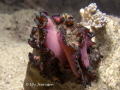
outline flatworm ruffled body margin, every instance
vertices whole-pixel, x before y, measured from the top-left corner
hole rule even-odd
[[[63,83],[65,82],[64,77],[63,79],[64,74],[61,70],[59,63],[62,63],[62,67],[67,68],[71,68],[72,71],[77,78],[75,81],[76,83],[80,83],[84,85],[86,88],[86,85],[91,85],[91,81],[95,80],[96,75],[90,64],[89,60],[93,60],[94,61],[99,60],[102,56],[99,51],[99,49],[96,43],[92,42],[91,39],[94,35],[94,34],[89,31],[89,30],[78,23],[76,24],[74,24],[74,19],[72,15],[65,13],[60,15],[56,15],[52,16],[52,19],[50,18],[46,12],[42,11],[41,10],[40,15],[36,14],[35,23],[38,25],[33,27],[30,37],[31,37],[31,41],[29,38],[28,42],[31,47],[35,49],[40,51],[39,56],[34,55],[31,53],[29,53],[29,59],[35,63],[35,64],[39,69],[42,76],[56,82]],[[73,32],[74,33],[69,33],[69,32]],[[55,24],[53,22],[54,20]]]

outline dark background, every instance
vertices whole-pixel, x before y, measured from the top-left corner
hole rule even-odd
[[[8,7],[8,5],[12,7],[16,7],[14,11],[16,11],[22,9],[27,9],[31,8],[36,9],[39,7],[45,8],[44,9],[48,12],[54,14],[62,13],[65,12],[70,13],[74,15],[77,13],[80,13],[78,12],[80,8],[83,8],[87,6],[91,3],[96,3],[98,7],[101,11],[106,13],[110,15],[120,16],[120,0],[0,0],[0,2],[6,4]]]

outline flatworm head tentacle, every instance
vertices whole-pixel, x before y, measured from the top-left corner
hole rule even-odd
[[[63,23],[63,19],[62,19],[61,15],[53,15],[52,18],[56,24],[57,25],[61,25],[59,24]]]

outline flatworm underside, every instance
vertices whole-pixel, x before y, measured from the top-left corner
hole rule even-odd
[[[91,41],[91,38],[95,35],[91,32],[89,30],[78,23],[76,24],[74,23],[74,19],[72,15],[66,13],[59,15],[53,15],[52,18],[45,12],[41,10],[40,15],[36,14],[35,22],[37,25],[33,27],[30,37],[31,37],[31,41],[29,38],[28,42],[30,46],[40,52],[38,56],[34,55],[31,53],[29,53],[29,58],[32,62],[36,63],[35,64],[39,69],[42,76],[56,82],[63,83],[65,83],[65,81],[63,77],[64,73],[61,69],[60,63],[61,63],[63,68],[66,69],[71,69],[76,78],[75,82],[78,83],[79,83],[86,87],[86,85],[91,85],[91,81],[95,80],[96,75],[90,64],[90,60],[93,61],[99,61],[102,56],[99,51],[99,48],[96,43]]]

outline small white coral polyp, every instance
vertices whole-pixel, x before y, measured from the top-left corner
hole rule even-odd
[[[86,7],[83,9],[84,8],[80,9],[80,14],[82,18],[81,24],[82,24],[86,27],[90,29],[93,28],[98,29],[104,27],[107,23],[107,18],[105,13],[102,13],[98,8],[97,10],[97,6],[96,3],[91,3],[91,4],[87,6],[89,7]]]

